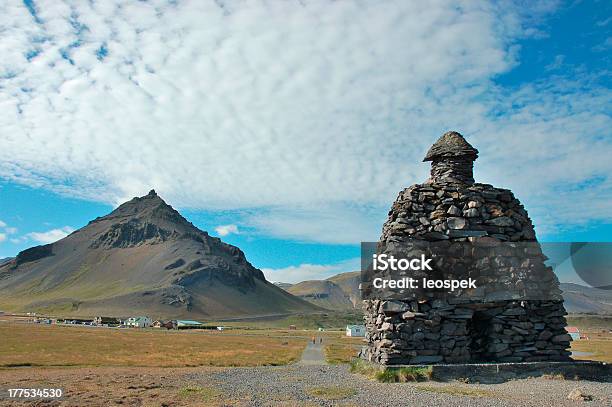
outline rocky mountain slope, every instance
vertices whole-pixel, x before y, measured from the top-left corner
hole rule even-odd
[[[326,280],[311,280],[292,285],[285,289],[292,294],[321,307],[332,310],[345,310],[360,309],[361,304],[359,288],[360,276],[360,271],[339,274]]]
[[[248,262],[241,250],[218,239],[197,228],[161,199],[155,192],[151,191],[148,195],[130,200],[107,215],[93,220],[86,226],[55,243],[31,248],[20,252],[15,258],[0,266],[0,309],[19,311],[35,311],[63,315],[89,315],[122,316],[142,314],[160,318],[210,318],[282,315],[297,312],[309,312],[318,310],[315,306],[286,292],[265,280],[263,273]]]
[[[353,307],[356,308],[361,309],[361,297],[359,289],[361,278],[361,271],[355,271],[353,272],[347,272],[338,274],[327,279],[329,281],[337,285],[344,293],[350,301]]]

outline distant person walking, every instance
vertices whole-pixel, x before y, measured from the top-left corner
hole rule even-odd
[[[316,339],[313,335],[312,339],[312,343],[315,344],[316,343]]]
[[[322,337],[319,338],[319,343],[322,344]]]

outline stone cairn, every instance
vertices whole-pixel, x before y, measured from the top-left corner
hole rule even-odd
[[[570,360],[568,348],[571,338],[566,332],[565,311],[557,280],[551,268],[544,266],[544,257],[540,251],[537,255],[540,267],[533,268],[533,275],[523,276],[521,283],[535,287],[545,285],[550,291],[546,297],[524,300],[490,298],[483,294],[483,300],[464,300],[449,298],[369,299],[364,301],[367,346],[362,349],[360,357],[382,365],[484,362],[488,361],[505,362],[560,361]],[[479,153],[458,132],[447,132],[431,148],[423,161],[432,161],[431,176],[424,184],[414,185],[400,192],[390,211],[378,245],[387,244],[407,238],[430,242],[509,243],[530,242],[539,249],[532,223],[525,209],[509,190],[497,188],[490,185],[475,183],[473,176],[473,164]],[[506,274],[489,276],[488,281],[505,281],[515,268],[498,267],[496,272]]]

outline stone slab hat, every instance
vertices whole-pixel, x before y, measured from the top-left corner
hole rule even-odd
[[[432,146],[427,153],[423,161],[438,161],[442,160],[446,157],[464,157],[473,161],[478,157],[478,150],[471,146],[460,133],[453,131],[449,131],[442,135]]]

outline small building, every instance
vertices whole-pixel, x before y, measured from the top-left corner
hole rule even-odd
[[[289,325],[289,330],[297,330],[297,329],[296,325]]]
[[[118,325],[121,323],[119,319],[113,317],[109,317],[100,316],[93,318],[93,324],[96,325],[100,326],[105,325]]]
[[[78,318],[73,318],[69,319],[65,319],[64,322],[65,324],[78,325],[90,325],[94,322],[93,321],[92,319]]]
[[[125,325],[129,327],[140,328],[146,328],[151,326],[152,324],[152,319],[146,316],[139,316],[137,317],[132,317],[128,318],[125,322]]]
[[[580,340],[581,338],[580,332],[578,328],[577,327],[567,326],[566,329],[567,332],[573,340]]]
[[[203,329],[205,328],[203,324],[201,322],[192,320],[178,320],[176,321],[177,329]]]
[[[353,337],[364,337],[366,332],[365,327],[364,325],[347,325],[346,328],[346,336]]]
[[[177,329],[177,321],[175,320],[171,320],[165,321],[161,320],[157,320],[153,322],[152,327],[155,328],[165,328],[169,330],[172,329]]]

